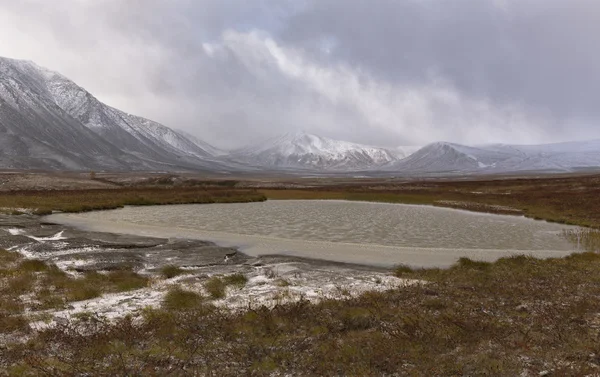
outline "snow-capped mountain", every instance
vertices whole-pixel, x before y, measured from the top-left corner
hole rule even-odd
[[[365,171],[377,171],[383,174],[490,174],[516,172],[566,172],[590,169],[600,169],[600,140],[540,145],[511,145],[501,144],[470,146],[444,142],[433,143],[420,149],[413,147],[401,147],[390,149],[368,146],[302,133],[287,134],[256,145],[231,152],[222,151],[183,131],[176,131],[156,122],[130,114],[104,104],[84,89],[60,74],[38,66],[33,62],[0,58],[0,168],[20,169],[95,170],[190,170],[238,172],[259,172],[266,169],[284,171],[334,173]]]
[[[383,148],[362,145],[344,141],[335,140],[306,133],[301,132],[286,134],[266,141],[257,145],[245,148],[232,152],[230,159],[251,165],[274,169],[300,169],[321,171],[325,170],[342,171],[351,171],[375,169],[389,163],[400,159],[393,151]]]
[[[570,172],[579,170],[600,168],[600,140],[538,145],[518,145],[496,144],[471,147],[452,143],[440,142],[428,145],[406,158],[391,165],[388,169],[403,173],[479,173],[488,174],[518,172]]]
[[[97,169],[107,168],[118,169],[125,169],[131,164],[142,163],[136,157],[125,154],[115,146],[102,139],[68,114],[55,103],[45,84],[45,72],[32,63],[7,59],[0,59],[0,167],[5,168],[28,169],[34,168],[67,169],[73,170],[90,168]]]
[[[213,155],[199,143],[191,140],[167,127],[147,119],[128,114],[104,104],[87,91],[60,74],[38,66],[33,62],[0,58],[0,149],[0,167],[80,170],[87,169],[126,170],[134,169],[155,170],[224,169],[223,165],[207,159]]]
[[[47,76],[47,86],[56,103],[70,115],[81,122],[91,130],[114,144],[119,146],[127,152],[138,155],[146,155],[165,158],[200,157],[208,157],[212,155],[195,143],[173,130],[161,124],[144,118],[129,114],[104,104],[97,100],[94,96],[60,74],[49,72]]]

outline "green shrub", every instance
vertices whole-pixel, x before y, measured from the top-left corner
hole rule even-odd
[[[128,271],[114,271],[110,272],[107,276],[108,281],[115,286],[116,290],[120,292],[134,290],[143,288],[147,286],[148,282],[148,278],[140,275],[137,273],[132,271]]]
[[[236,274],[229,275],[223,278],[223,281],[225,285],[230,286],[235,286],[240,288],[244,287],[247,283],[248,282],[248,278],[244,275],[240,273],[236,273]]]
[[[82,301],[92,299],[101,296],[101,292],[99,288],[91,285],[86,284],[84,285],[73,285],[69,291],[67,297],[68,301]]]
[[[19,266],[19,270],[31,272],[38,272],[45,271],[48,269],[48,265],[43,261],[35,259],[31,259],[29,260],[25,260],[21,262]]]
[[[395,271],[395,275],[399,277],[404,274],[412,273],[414,269],[407,265],[401,264],[396,267],[394,271]]]
[[[457,266],[461,268],[473,269],[478,270],[488,270],[492,265],[491,263],[482,261],[475,261],[469,258],[465,257],[460,257],[456,265]]]
[[[168,291],[163,300],[163,308],[171,310],[188,310],[192,309],[197,308],[202,305],[203,301],[203,297],[197,293],[190,291],[184,290],[179,287],[175,287]]]
[[[170,279],[185,273],[185,271],[179,267],[172,265],[166,265],[168,266],[164,266],[161,270],[161,275],[166,279]]]
[[[220,299],[225,297],[226,293],[226,284],[221,278],[217,277],[213,277],[206,282],[204,286],[206,290],[212,299]]]
[[[6,264],[14,262],[22,258],[20,254],[15,252],[5,251],[7,250],[0,249],[0,263],[1,261],[3,268]]]

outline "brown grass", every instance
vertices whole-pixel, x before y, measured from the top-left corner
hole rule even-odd
[[[132,188],[79,190],[27,191],[4,192],[0,194],[0,208],[23,208],[35,210],[38,215],[48,214],[53,211],[78,212],[119,208],[128,205],[151,205],[219,203],[264,201],[265,197],[253,190],[247,190],[223,188],[181,187],[162,188],[158,187],[147,187],[145,188]]]
[[[226,296],[226,291],[227,285],[220,277],[216,277],[216,276],[211,278],[204,283],[204,287],[205,289],[212,299],[216,299],[215,300],[223,298]]]
[[[370,293],[344,300],[326,300],[316,305],[304,301],[235,313],[205,305],[197,294],[179,290],[169,292],[164,309],[146,311],[142,320],[122,319],[115,323],[75,322],[44,331],[34,341],[24,345],[11,347],[5,358],[11,369],[44,374],[117,375],[212,375],[226,376],[249,375],[438,375],[539,375],[547,372],[553,375],[595,375],[600,367],[598,332],[600,321],[600,254],[584,253],[560,259],[539,260],[523,256],[502,259],[495,263],[484,263],[463,259],[452,268],[410,271],[404,267],[398,272],[401,277],[425,280],[429,283],[380,293]]]
[[[168,294],[161,309],[146,311],[141,319],[125,318],[113,323],[101,320],[82,319],[34,334],[28,343],[0,347],[0,366],[10,374],[33,375],[256,375],[429,375],[433,376],[468,375],[508,376],[517,375],[597,375],[600,368],[600,253],[589,252],[558,259],[539,260],[525,256],[503,258],[493,264],[462,258],[452,268],[419,270],[400,265],[396,272],[398,277],[423,280],[427,283],[379,293],[367,293],[359,297],[324,301],[314,305],[306,301],[236,312],[222,310],[207,304],[195,293],[175,289]],[[300,190],[261,190],[267,197],[275,199],[347,199],[419,204],[450,205],[472,210],[493,212],[518,210],[530,217],[600,228],[600,177],[589,176],[554,178],[451,182],[371,183],[349,184]],[[21,294],[35,286],[40,277],[54,272],[54,282],[64,279],[51,266],[45,271],[12,271],[21,262],[9,253],[0,253],[0,260],[7,259],[8,268],[0,264],[0,278],[12,284],[0,285]],[[13,294],[0,293],[2,333],[25,332],[22,302]],[[598,246],[598,232],[587,230],[580,233],[566,233],[566,237],[574,237],[590,251]],[[101,279],[114,290],[121,278],[86,276],[79,283]],[[226,277],[214,277],[217,295],[226,291]]]
[[[339,184],[323,184],[317,187],[301,189],[259,189],[268,199],[339,199],[414,204],[427,204],[485,212],[509,214],[523,214],[529,217],[562,223],[600,228],[600,175],[589,176],[504,179],[451,181],[377,182],[370,181]]]
[[[166,279],[170,279],[177,276],[181,275],[185,273],[185,271],[179,267],[172,265],[167,265],[163,267],[162,267],[160,271],[161,275]]]
[[[26,260],[17,253],[0,250],[0,334],[9,334],[18,330],[25,331],[22,327],[15,328],[15,324],[22,324],[22,317],[26,311],[35,311],[64,308],[71,302],[91,299],[106,293],[120,292],[143,288],[148,285],[148,278],[131,271],[123,270],[113,271],[103,274],[94,271],[88,272],[77,278],[69,275],[54,265],[38,260]]]

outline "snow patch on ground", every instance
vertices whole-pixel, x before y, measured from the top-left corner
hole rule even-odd
[[[14,236],[20,235],[24,234],[24,230],[16,228],[13,228],[9,229],[5,229],[8,233]]]
[[[51,327],[57,323],[69,320],[78,315],[85,313],[91,313],[103,318],[110,320],[124,317],[126,315],[135,315],[140,313],[144,308],[151,307],[159,307],[165,293],[165,291],[148,288],[138,290],[129,292],[110,294],[106,294],[100,297],[89,300],[71,303],[69,309],[52,312],[47,312],[53,316],[52,320],[48,322],[37,322],[31,323],[31,327],[38,330]]]
[[[256,272],[248,275],[249,279],[243,288],[228,287],[226,298],[209,301],[215,306],[230,310],[243,310],[265,306],[271,308],[278,305],[305,300],[316,302],[327,299],[348,299],[370,291],[384,291],[424,283],[417,280],[400,279],[386,274],[373,272],[355,273],[350,276],[338,275],[332,283],[311,273],[314,271],[305,271],[301,274],[295,273],[291,266],[287,266],[290,274],[285,277],[273,276],[271,272],[274,265],[269,268],[258,268]],[[138,316],[144,308],[159,308],[166,294],[170,288],[177,286],[209,297],[203,286],[206,280],[193,279],[198,276],[187,274],[168,280],[154,280],[150,287],[123,293],[107,294],[100,297],[84,301],[72,303],[69,309],[45,313],[52,314],[53,320],[46,322],[36,322],[31,326],[36,329],[45,328],[70,319],[84,313],[92,314],[111,320],[128,315]],[[85,261],[74,261],[57,264],[62,268],[85,265]],[[276,266],[284,267],[281,271],[285,269],[285,264]]]
[[[44,251],[34,250],[34,244],[29,244],[25,245],[17,245],[9,248],[6,250],[17,252],[24,256],[25,258],[30,259],[45,259],[76,254],[88,253],[97,252],[101,251],[102,249],[96,246],[82,247],[78,248],[62,249],[58,246],[54,244],[50,245],[53,249],[61,249],[59,250],[52,250]]]
[[[3,207],[0,207],[0,212],[18,212],[24,214],[33,214],[35,211],[35,209],[25,208],[4,207]]]
[[[214,302],[215,305],[231,309],[241,309],[265,306],[269,307],[301,300],[308,300],[312,302],[318,302],[325,299],[346,299],[358,296],[368,291],[384,291],[403,287],[419,283],[419,281],[403,279],[388,275],[373,273],[356,276],[348,276],[338,279],[334,282],[328,283],[320,279],[313,279],[309,277],[272,278],[268,276],[260,275],[251,278],[243,288],[229,287],[226,298]]]
[[[73,270],[79,268],[85,267],[89,265],[92,265],[96,263],[95,261],[91,260],[73,259],[75,260],[57,261],[54,263],[58,268],[64,271],[68,274],[74,277],[79,277],[81,274]]]
[[[63,240],[67,239],[67,237],[63,237],[64,231],[65,230],[63,230],[50,237],[43,237],[27,236],[27,237],[42,243],[48,241],[56,241]]]

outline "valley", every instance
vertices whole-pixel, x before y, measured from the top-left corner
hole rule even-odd
[[[208,372],[207,357],[221,370],[267,372],[271,364],[246,364],[246,353],[269,350],[269,356],[315,374],[329,374],[333,368],[347,372],[383,373],[396,368],[398,360],[381,357],[385,349],[412,363],[404,367],[407,372],[449,373],[454,367],[511,373],[525,368],[536,372],[550,368],[561,374],[565,367],[582,373],[594,369],[595,361],[563,363],[585,353],[594,342],[597,307],[589,299],[599,292],[594,270],[598,268],[600,243],[597,231],[584,230],[563,233],[579,252],[569,256],[538,259],[523,255],[502,256],[494,262],[455,256],[449,268],[417,268],[402,264],[387,268],[283,255],[248,255],[240,244],[220,245],[186,237],[184,233],[161,238],[152,230],[144,235],[119,235],[126,229],[113,219],[113,234],[56,223],[38,215],[53,211],[82,212],[132,205],[186,203],[288,199],[336,199],[447,206],[482,212],[507,213],[593,227],[600,225],[596,210],[598,175],[461,180],[436,179],[410,180],[327,178],[262,178],[227,180],[189,175],[99,174],[93,179],[85,175],[37,173],[37,180],[22,179],[32,173],[3,174],[3,183],[34,184],[27,190],[8,190],[0,195],[6,214],[0,217],[2,257],[1,321],[0,363],[11,371],[68,372],[74,362],[87,373],[103,370],[116,351],[128,359],[127,364],[112,366],[114,373],[135,370],[141,373],[179,365]],[[357,359],[343,357],[332,363],[331,339],[343,343],[348,356],[367,346],[371,351]],[[42,191],[33,189],[38,181],[57,183]],[[171,344],[177,344],[178,356],[173,360]],[[502,365],[488,363],[500,356],[504,361]],[[161,206],[138,208],[161,212]],[[109,345],[121,341],[120,352]],[[444,237],[444,231],[437,230],[432,237]],[[190,341],[201,341],[202,347],[194,347]],[[224,359],[212,352],[229,354]],[[190,329],[202,327],[202,333]]]
[[[600,376],[600,55],[596,44],[600,29],[600,1],[523,1],[516,0],[414,1],[269,0],[133,1],[0,1],[0,371],[0,377],[179,376],[209,377],[382,376],[493,376],[506,377]]]

